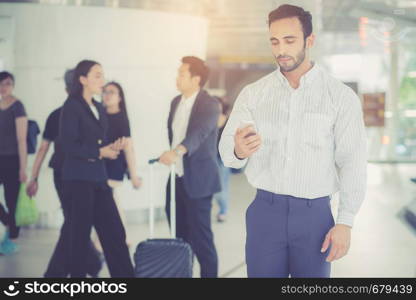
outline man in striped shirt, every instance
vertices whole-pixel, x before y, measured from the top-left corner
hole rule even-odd
[[[331,262],[345,256],[349,250],[352,226],[356,215],[365,197],[367,153],[366,136],[360,100],[351,89],[325,72],[319,65],[310,60],[309,51],[316,39],[312,31],[312,15],[301,8],[289,5],[283,5],[269,14],[269,27],[272,50],[278,66],[277,70],[244,88],[237,99],[220,141],[219,150],[225,166],[239,168],[247,165],[245,172],[250,184],[257,188],[256,198],[246,211],[246,262],[249,277],[325,277],[330,277]],[[340,191],[339,209],[336,224],[332,214],[330,205],[331,195]]]

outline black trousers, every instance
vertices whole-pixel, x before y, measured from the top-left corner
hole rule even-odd
[[[3,185],[4,189],[4,195],[7,208],[7,212],[2,204],[0,204],[0,221],[6,226],[8,226],[9,236],[12,240],[18,238],[19,234],[20,228],[16,226],[15,214],[19,190],[20,186],[19,173],[19,168],[20,164],[18,155],[0,155],[0,185]]]
[[[212,196],[200,198],[190,198],[185,191],[182,178],[176,177],[176,236],[182,239],[190,244],[193,251],[196,256],[201,267],[201,278],[214,278],[218,277],[218,258],[214,242],[213,233],[211,229],[211,218]],[[170,178],[167,186],[166,209],[167,216],[170,225]]]
[[[70,272],[69,256],[70,254],[70,232],[69,223],[70,207],[69,203],[64,201],[63,183],[60,171],[54,170],[54,183],[61,205],[63,211],[64,219],[59,238],[52,256],[50,260],[46,271],[43,277],[52,278],[63,278],[68,276]],[[86,255],[87,257],[87,273],[93,277],[96,277],[101,268],[102,263],[99,254],[91,240],[90,240]]]
[[[94,226],[102,246],[107,264],[112,277],[134,277],[134,271],[126,241],[126,236],[124,228],[113,197],[111,188],[107,184],[107,182],[69,181],[64,181],[63,187],[64,193],[64,201],[70,204],[70,208],[69,225],[70,229],[70,273],[71,277],[81,278],[86,276],[87,270],[87,255],[90,243],[91,228]]]

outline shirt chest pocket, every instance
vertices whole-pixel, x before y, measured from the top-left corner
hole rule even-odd
[[[321,149],[326,148],[330,146],[332,134],[332,122],[330,117],[324,114],[319,113],[305,112],[303,116],[302,127],[302,142],[308,147],[316,149]]]

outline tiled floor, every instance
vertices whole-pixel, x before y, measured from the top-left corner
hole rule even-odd
[[[357,218],[352,233],[352,241],[350,250],[347,256],[332,264],[332,277],[416,277],[416,236],[405,227],[396,216],[402,206],[416,196],[416,185],[409,182],[408,178],[416,175],[416,164],[414,165],[369,165],[369,176],[367,197]],[[214,204],[213,217],[213,228],[220,261],[220,275],[224,277],[246,277],[246,270],[244,262],[245,222],[244,218],[246,209],[253,197],[255,192],[247,183],[244,175],[233,175],[231,185],[231,199],[229,220],[221,225],[215,222],[215,214],[218,208]],[[20,242],[21,249],[19,253],[12,256],[0,256],[0,277],[38,277],[42,276],[58,236],[58,230],[46,229],[22,230]],[[148,230],[147,225],[134,225],[128,224],[127,228],[130,239],[133,245],[146,238]],[[165,221],[156,224],[156,236],[168,237],[168,227]],[[332,205],[335,217],[337,209],[337,198],[334,197]],[[106,268],[100,275],[104,277],[109,276]],[[198,277],[198,266],[196,262],[194,276]]]

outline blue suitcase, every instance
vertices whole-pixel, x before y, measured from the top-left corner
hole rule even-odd
[[[149,225],[150,227],[150,238],[138,244],[134,255],[135,267],[135,276],[139,278],[192,278],[193,268],[193,253],[190,245],[181,239],[176,238],[175,191],[175,175],[174,165],[171,166],[171,178],[170,182],[171,186],[170,192],[171,196],[170,208],[171,214],[171,239],[153,239],[154,229],[154,206],[152,196],[149,191],[150,209]],[[153,164],[159,160],[149,160],[150,166],[150,175],[149,190],[151,190],[153,183]]]

